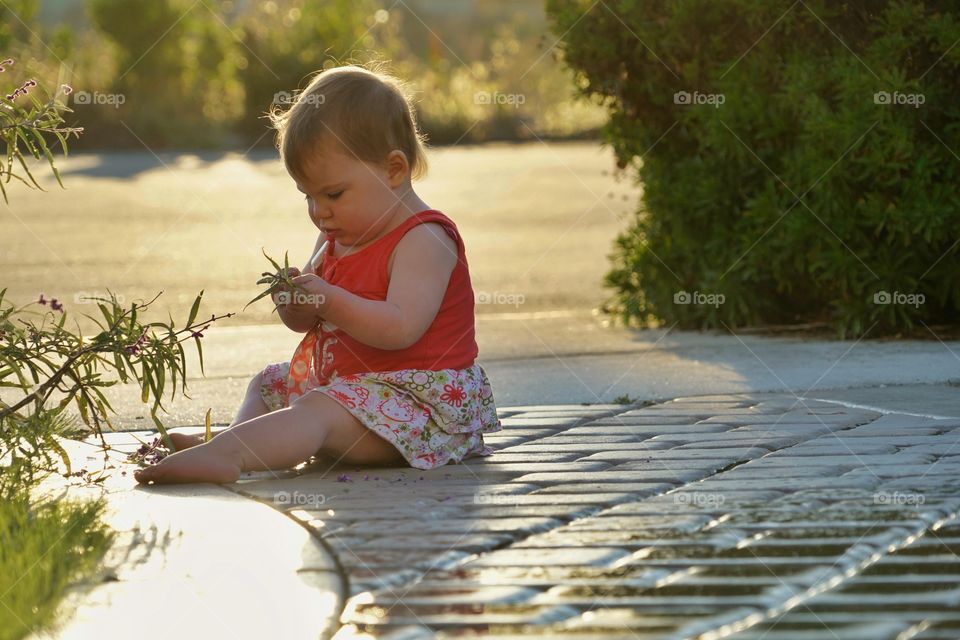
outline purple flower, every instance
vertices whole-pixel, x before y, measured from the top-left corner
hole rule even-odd
[[[51,308],[54,310],[62,311],[63,310],[63,306],[56,298],[52,298],[50,302],[51,304]]]
[[[13,100],[21,95],[27,95],[29,87],[37,86],[37,82],[32,79],[27,81],[17,89],[15,90],[13,94],[9,94],[5,97],[9,100]]]
[[[192,337],[197,338],[203,337],[203,333],[199,331],[193,331],[191,334]]]
[[[338,483],[339,482],[352,482],[352,479],[346,474],[340,474],[337,478]]]
[[[38,302],[43,305],[45,305],[47,304],[47,300],[45,298],[43,293],[41,291],[40,296]]]

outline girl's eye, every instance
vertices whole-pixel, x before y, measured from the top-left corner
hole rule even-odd
[[[341,196],[343,192],[343,190],[333,193],[328,193],[327,195],[330,199],[335,200]]]

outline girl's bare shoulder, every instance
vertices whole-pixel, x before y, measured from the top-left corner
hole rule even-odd
[[[435,263],[438,268],[448,267],[452,268],[457,261],[458,253],[458,245],[442,225],[436,222],[426,222],[415,226],[405,233],[395,247],[388,264],[388,274],[392,273],[393,264],[398,254],[413,256]]]

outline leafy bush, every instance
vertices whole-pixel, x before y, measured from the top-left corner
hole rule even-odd
[[[82,94],[86,105],[77,109],[79,117],[91,120],[94,135],[132,131],[133,145],[206,147],[223,144],[230,129],[243,115],[243,85],[238,77],[242,59],[234,35],[211,6],[180,0],[90,0],[89,10],[96,25],[106,36],[112,48],[117,71],[110,86],[100,91],[79,88],[73,104],[85,104],[79,100]]]
[[[895,331],[960,319],[960,241],[960,145],[956,145],[960,114],[960,46],[960,2],[879,1],[867,4],[812,0],[791,5],[767,0],[625,0],[596,4],[573,0],[547,0],[556,33],[563,34],[563,52],[585,95],[603,99],[612,116],[603,133],[623,171],[630,167],[645,190],[631,227],[618,237],[606,283],[616,289],[609,308],[633,323],[658,319],[688,327],[808,322],[830,323],[841,336]]]

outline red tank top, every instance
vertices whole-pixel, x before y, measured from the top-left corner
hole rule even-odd
[[[457,244],[458,260],[452,272],[440,307],[432,323],[418,341],[405,349],[387,350],[372,347],[353,338],[341,329],[325,321],[307,333],[291,362],[291,376],[309,378],[315,384],[326,384],[334,377],[350,374],[408,369],[463,369],[472,365],[478,353],[474,325],[474,296],[462,239],[454,222],[438,210],[426,210],[413,215],[370,245],[357,252],[339,257],[333,255],[333,243],[329,243],[318,274],[329,282],[367,299],[385,300],[389,284],[388,262],[396,246],[405,233],[417,225],[430,222],[438,222]]]

